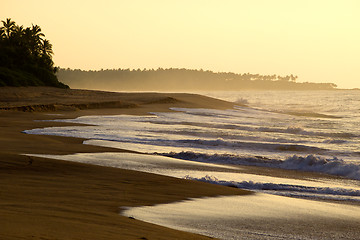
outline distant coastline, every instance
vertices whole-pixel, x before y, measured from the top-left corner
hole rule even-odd
[[[291,74],[286,76],[275,75],[265,75],[246,73],[240,74],[228,72],[216,72],[210,71],[173,68],[165,69],[161,68],[155,69],[142,69],[133,70],[127,69],[111,69],[94,71],[92,70],[87,71],[78,69],[61,68],[57,74],[59,80],[73,88],[119,91],[215,91],[213,90],[226,91],[257,90],[306,90],[338,90],[337,85],[333,83],[323,83],[301,82],[296,81],[298,77]]]

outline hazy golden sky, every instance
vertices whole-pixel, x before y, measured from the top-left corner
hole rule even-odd
[[[148,68],[169,67],[199,69],[218,71],[228,71],[240,73],[278,74],[282,75],[293,74],[300,76],[298,81],[325,82],[333,82],[344,88],[360,87],[360,1],[355,0],[140,0],[53,1],[36,0],[1,0],[0,20],[10,17],[18,24],[28,26],[32,23],[39,25],[53,45],[55,64],[64,67],[85,69],[130,68]]]

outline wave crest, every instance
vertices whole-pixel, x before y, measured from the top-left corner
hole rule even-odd
[[[353,200],[360,201],[360,191],[358,190],[341,188],[319,187],[314,187],[298,185],[284,184],[268,183],[264,183],[249,181],[244,181],[240,182],[219,180],[219,179],[213,176],[207,175],[203,177],[199,178],[194,178],[188,175],[183,178],[190,180],[193,180],[205,182],[244,189],[255,191],[265,192],[277,195],[299,197],[305,198],[312,197],[331,199],[338,200]],[[345,197],[351,197],[349,198],[343,198]]]
[[[309,155],[305,157],[295,155],[288,158],[282,163],[280,167],[286,169],[300,170],[307,171],[320,172],[329,174],[334,175],[342,176],[354,179],[360,180],[360,165],[353,164],[347,163],[341,159],[335,157],[331,159],[327,159],[322,157],[318,157],[313,155]]]
[[[160,154],[166,156],[186,160],[223,164],[228,164],[243,165],[256,166],[269,167],[293,170],[307,171],[323,173],[345,177],[353,179],[360,180],[360,165],[345,162],[344,160],[336,158],[327,158],[311,155],[304,157],[294,155],[283,160],[272,159],[259,156],[250,157],[227,154],[205,154],[188,151],[186,152],[181,152],[177,153],[173,152]]]
[[[249,181],[236,182],[232,181],[224,181],[220,180],[213,176],[207,175],[201,178],[193,178],[188,175],[184,177],[185,179],[194,180],[218,184],[235,187],[244,189],[253,190],[262,190],[283,191],[306,192],[308,193],[323,194],[341,195],[348,196],[360,196],[360,190],[348,189],[341,188],[319,187],[314,187],[298,185],[284,184],[268,183],[264,183]]]

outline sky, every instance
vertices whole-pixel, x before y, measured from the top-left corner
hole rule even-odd
[[[217,72],[225,72],[286,75],[293,74],[298,76],[298,82],[333,82],[341,88],[360,88],[360,1],[356,0],[175,0],[78,0],[47,1],[41,0],[1,0],[0,19],[12,18],[18,25],[30,26],[35,23],[40,26],[47,39],[53,44],[54,55],[53,59],[56,65],[65,68],[90,70],[128,68],[132,69],[182,68],[210,70]]]

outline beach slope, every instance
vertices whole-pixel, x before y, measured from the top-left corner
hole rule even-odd
[[[39,121],[57,118],[71,118],[86,115],[123,114],[146,114],[151,111],[169,111],[170,107],[214,108],[221,109],[232,108],[232,103],[193,94],[139,93],[119,93],[39,87],[17,88],[5,87],[0,89],[0,206],[0,239],[209,239],[203,236],[174,230],[118,215],[122,207],[149,205],[178,201],[193,197],[249,194],[249,192],[238,189],[126,170],[104,167],[26,156],[21,154],[67,154],[81,152],[113,152],[122,150],[86,145],[82,144],[84,139],[69,138],[53,136],[29,135],[22,133],[23,130],[35,128],[66,125],[66,123]]]

